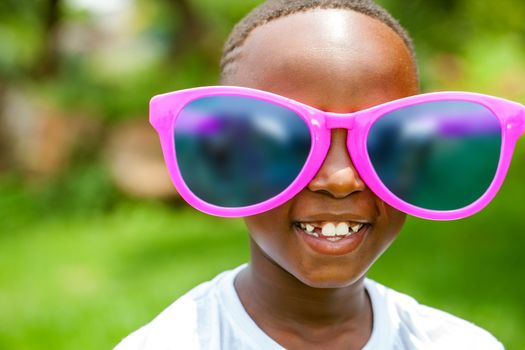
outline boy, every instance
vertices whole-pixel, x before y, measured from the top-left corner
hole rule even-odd
[[[419,304],[413,299],[365,278],[366,272],[397,236],[403,226],[405,214],[386,204],[371,191],[357,172],[347,150],[347,129],[333,127],[329,151],[320,168],[306,186],[291,199],[272,209],[245,218],[250,238],[251,260],[249,264],[221,274],[214,279],[197,287],[179,299],[154,320],[124,340],[116,349],[382,349],[503,349],[502,345],[490,334],[472,324],[440,311]],[[248,87],[280,95],[327,112],[350,113],[418,93],[418,75],[411,42],[405,32],[386,12],[371,1],[267,1],[238,24],[226,45],[222,63],[222,85]]]

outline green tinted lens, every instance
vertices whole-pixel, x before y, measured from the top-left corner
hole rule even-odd
[[[500,122],[490,110],[479,104],[466,101],[435,101],[409,106],[386,114],[374,123],[368,135],[367,148],[370,159],[377,174],[386,187],[398,197],[408,203],[425,209],[444,211],[460,209],[474,202],[484,194],[493,180],[499,163],[502,138]]]

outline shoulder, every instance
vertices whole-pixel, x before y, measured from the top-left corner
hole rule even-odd
[[[223,272],[210,281],[200,284],[178,299],[146,325],[129,335],[117,345],[114,350],[141,350],[150,349],[161,350],[184,349],[200,349],[203,337],[209,339],[212,335],[203,334],[203,330],[213,331],[213,327],[209,326],[214,322],[218,322],[219,314],[219,302],[218,291],[221,287],[221,282],[225,279],[233,278],[239,268],[237,269]]]
[[[372,303],[384,309],[385,317],[394,329],[393,339],[399,348],[434,349],[446,349],[450,350],[457,349],[496,350],[504,349],[503,345],[490,333],[472,323],[440,310],[418,303],[414,298],[386,287],[374,281],[366,280],[366,287],[372,299]]]
[[[143,350],[147,349],[170,350],[181,347],[185,349],[196,349],[198,344],[196,335],[197,325],[197,303],[199,302],[184,295],[171,305],[150,322],[126,337],[114,350]],[[178,344],[174,344],[173,339],[178,339]]]

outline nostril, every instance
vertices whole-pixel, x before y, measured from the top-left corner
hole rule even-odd
[[[355,170],[351,166],[331,173],[319,172],[310,183],[308,187],[311,191],[328,194],[336,198],[343,198],[355,192],[363,191],[365,188],[364,182],[360,178]]]
[[[347,134],[347,130],[341,129],[335,129],[331,131],[331,144],[323,164],[309,184],[308,187],[311,191],[327,193],[336,198],[342,198],[347,196],[356,191],[361,191],[365,189],[364,183],[359,176],[353,165],[346,146]]]

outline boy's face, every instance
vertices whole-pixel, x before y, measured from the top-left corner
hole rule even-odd
[[[379,21],[355,12],[344,10],[314,10],[278,19],[261,26],[252,32],[243,46],[241,55],[237,61],[237,70],[224,79],[223,84],[250,87],[273,92],[329,112],[353,112],[385,102],[418,93],[418,87],[414,64],[409,52],[401,38],[387,26]],[[245,219],[252,239],[252,256],[278,265],[304,283],[313,287],[341,287],[349,285],[362,278],[371,265],[392,242],[402,227],[406,215],[385,204],[368,189],[355,170],[346,148],[346,130],[336,128],[332,133],[331,147],[323,165],[309,185],[290,201],[270,211]],[[366,222],[365,228],[357,235],[334,242],[306,235],[299,227],[300,223],[310,223],[320,227],[328,222]]]

